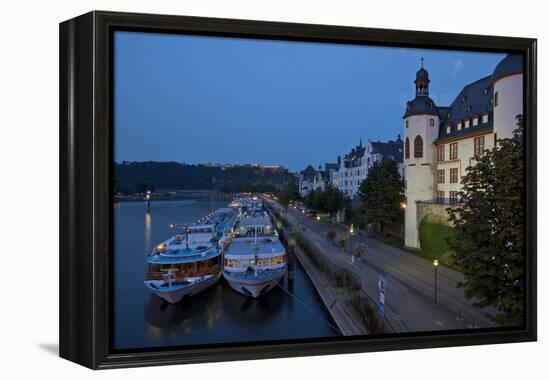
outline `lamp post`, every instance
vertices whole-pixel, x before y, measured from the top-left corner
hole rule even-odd
[[[146,199],[147,208],[147,212],[150,212],[151,193],[151,191],[149,190],[147,190],[145,199]]]
[[[355,225],[351,224],[349,232],[350,234],[349,240],[350,242],[350,247],[351,259],[353,265],[354,263],[354,257],[352,244],[352,240],[354,232],[354,226]]]
[[[436,259],[433,260],[434,272],[434,304],[437,304],[437,270],[439,265],[439,261]]]

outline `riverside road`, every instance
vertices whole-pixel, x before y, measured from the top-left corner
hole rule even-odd
[[[437,304],[434,303],[434,269],[430,261],[363,236],[355,236],[352,240],[352,245],[364,242],[368,248],[361,261],[356,260],[352,261],[351,254],[330,242],[325,236],[326,231],[334,230],[334,226],[320,222],[292,208],[282,212],[294,228],[300,228],[309,240],[360,276],[363,288],[371,298],[378,299],[378,281],[384,278],[385,292],[386,318],[392,319],[394,325],[398,325],[397,332],[446,330],[493,327],[493,323],[486,318],[481,311],[472,306],[472,302],[465,299],[463,289],[457,287],[457,283],[463,280],[462,274],[445,267],[440,266],[438,270],[437,289]]]

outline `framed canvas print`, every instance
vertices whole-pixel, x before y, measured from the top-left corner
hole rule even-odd
[[[536,340],[536,39],[451,34],[94,11],[60,24],[60,356],[91,368],[106,368],[529,341]]]

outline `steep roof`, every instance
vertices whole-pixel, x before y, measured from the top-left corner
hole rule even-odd
[[[337,170],[339,169],[339,165],[336,163],[325,163],[325,170],[328,174],[331,170]]]
[[[417,96],[411,101],[407,102],[407,106],[406,111],[403,117],[404,118],[414,115],[425,114],[438,116],[438,108],[430,97],[426,96]]]
[[[493,72],[492,79],[492,83],[494,83],[500,79],[507,76],[522,73],[523,71],[523,56],[516,54],[508,54],[505,58],[498,63]]]
[[[465,86],[458,95],[449,107],[440,107],[440,118],[439,135],[438,142],[449,139],[460,138],[473,134],[484,132],[491,132],[493,128],[493,106],[492,101],[493,87],[491,79],[493,76],[489,75]],[[464,120],[471,119],[475,116],[480,116],[487,113],[489,117],[488,122],[484,124],[480,118],[479,125],[474,127],[471,123],[469,128],[464,128]],[[463,124],[461,130],[458,130],[457,125],[460,120]],[[451,125],[451,132],[447,134],[447,126]]]
[[[314,180],[313,179],[316,173],[316,171],[313,167],[312,165],[308,165],[305,169],[300,172],[300,175],[302,175],[304,179]]]
[[[371,154],[378,154],[382,155],[383,159],[389,159],[394,160],[398,162],[403,162],[403,143],[401,139],[397,141],[381,142],[371,142],[372,148]]]

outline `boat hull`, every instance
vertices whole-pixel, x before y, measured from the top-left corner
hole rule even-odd
[[[221,270],[220,272],[202,281],[200,281],[182,288],[170,289],[159,289],[154,287],[150,285],[151,281],[145,281],[145,285],[156,295],[162,298],[166,301],[172,304],[178,303],[185,297],[189,297],[201,292],[206,289],[213,285],[218,281],[221,276]]]
[[[234,290],[248,297],[255,298],[261,297],[271,290],[279,283],[286,272],[286,267],[284,270],[280,270],[272,276],[266,278],[256,279],[249,279],[232,276],[230,273],[224,272],[223,275],[230,287]]]

